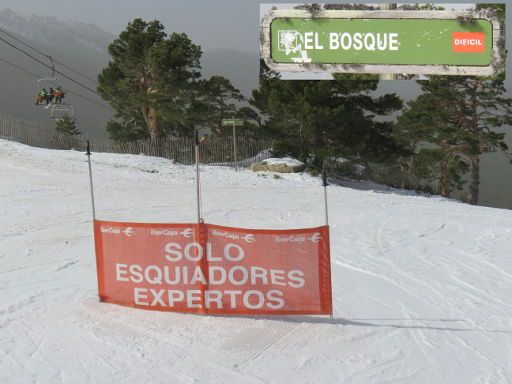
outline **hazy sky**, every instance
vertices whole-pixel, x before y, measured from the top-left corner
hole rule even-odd
[[[117,35],[132,18],[140,17],[147,20],[158,19],[166,26],[168,32],[175,31],[187,33],[194,42],[200,44],[205,50],[224,48],[235,49],[250,52],[259,51],[259,39],[258,34],[260,10],[260,3],[298,3],[293,1],[225,0],[90,0],[83,1],[68,0],[0,0],[0,9],[10,8],[15,11],[27,14],[33,14],[41,16],[55,16],[59,18],[94,24],[105,30]],[[449,7],[457,5],[451,0]],[[467,4],[468,0],[458,2]]]

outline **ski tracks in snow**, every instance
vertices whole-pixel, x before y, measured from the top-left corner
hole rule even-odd
[[[41,150],[0,141],[0,176],[4,179],[0,196],[0,212],[5,219],[0,224],[0,383],[204,383],[403,383],[509,383],[512,376],[512,271],[510,260],[512,221],[509,211],[467,206],[442,199],[330,187],[332,270],[335,319],[320,317],[275,318],[209,317],[135,310],[97,302],[87,171],[82,152]],[[204,167],[205,214],[211,222],[227,225],[279,228],[322,225],[323,218],[323,193],[317,180],[302,175],[286,175],[279,179],[259,177],[250,172]],[[194,169],[147,157],[94,154],[93,170],[97,187],[97,208],[102,219],[185,222],[194,219],[193,184]]]

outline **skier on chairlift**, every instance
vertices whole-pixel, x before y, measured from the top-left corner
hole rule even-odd
[[[54,92],[53,88],[51,87],[50,86],[50,90],[46,92],[45,97],[45,99],[47,107],[53,102]]]
[[[53,95],[53,99],[56,104],[61,104],[64,97],[64,93],[61,88],[60,86],[54,91]]]
[[[36,105],[42,105],[45,98],[47,92],[45,88],[44,88],[38,92],[36,98]]]

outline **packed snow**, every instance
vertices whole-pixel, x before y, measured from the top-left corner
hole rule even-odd
[[[44,150],[0,140],[0,383],[384,383],[510,383],[512,379],[512,211],[470,206],[446,199],[397,192],[330,186],[328,191],[330,212],[334,318],[322,317],[214,317],[137,310],[98,302],[86,156],[81,152]],[[202,167],[204,217],[210,223],[239,227],[279,229],[324,225],[323,194],[320,180],[304,174],[284,174],[280,177],[221,167]],[[98,219],[149,222],[195,222],[195,167],[177,165],[163,159],[140,156],[93,153],[92,157]]]

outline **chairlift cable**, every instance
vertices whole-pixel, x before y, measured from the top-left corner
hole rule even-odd
[[[51,57],[40,50],[34,47],[20,39],[8,32],[1,28],[0,27],[0,32],[4,33],[5,34],[11,38],[31,49],[41,55],[46,57],[47,58],[51,58]],[[52,59],[53,61],[61,66],[78,75],[90,81],[95,84],[97,84],[97,81],[86,75],[78,71],[53,58]]]
[[[55,62],[59,64],[59,65],[76,74],[88,80],[96,85],[97,85],[97,81],[77,71],[70,67],[55,59],[54,60]]]
[[[35,57],[29,53],[1,37],[0,36],[0,40],[31,58],[44,66],[50,69],[52,69],[52,67],[40,60]],[[56,73],[71,81],[85,89],[99,96],[101,95],[95,90],[70,77],[63,73],[57,70],[55,70],[55,74]]]
[[[108,106],[104,105],[89,98],[78,93],[68,89],[67,87],[66,89],[66,93],[72,94],[89,102],[97,105],[103,108],[112,112],[114,112],[116,111],[112,108]],[[51,83],[56,86],[58,85],[55,83]]]
[[[11,66],[32,76],[36,78],[40,78],[40,76],[23,68],[16,65],[4,59],[0,58],[0,62],[2,62]]]
[[[51,63],[52,74],[51,77],[54,78],[55,78],[55,73],[54,62],[52,56],[48,56],[49,59]]]

